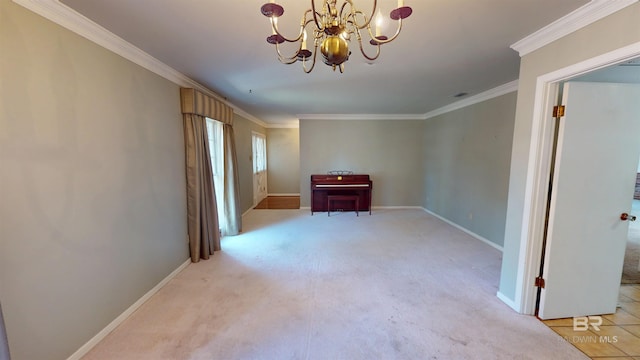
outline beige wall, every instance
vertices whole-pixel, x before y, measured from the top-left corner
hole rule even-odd
[[[525,204],[525,184],[528,173],[527,169],[530,153],[532,121],[534,112],[534,101],[536,86],[536,80],[540,76],[640,41],[640,2],[624,9],[554,42],[523,57],[521,61],[515,128],[514,127],[512,158],[510,172],[509,193],[503,257],[500,285],[500,293],[508,299],[515,300],[516,280],[521,241],[522,221]]]
[[[300,120],[300,177],[301,207],[310,207],[310,174],[325,174],[331,170],[349,170],[362,174],[369,174],[373,181],[373,206],[422,206],[423,192],[423,148],[424,120],[351,120],[347,121],[329,120]]]
[[[253,170],[252,147],[252,133],[253,131],[265,134],[266,132],[265,128],[253,122],[238,114],[235,114],[233,127],[236,143],[236,148],[238,164],[238,174],[240,185],[240,202],[241,212],[244,213],[253,207]]]
[[[267,181],[268,187],[268,193],[272,195],[283,194],[300,194],[300,140],[298,128],[269,128],[267,131],[267,149],[268,177]]]
[[[178,86],[7,0],[0,1],[0,294],[13,360],[48,359],[65,359],[188,259],[183,135]]]
[[[507,94],[426,120],[424,152],[425,208],[443,217],[500,246],[503,244],[507,200],[510,156],[516,101],[516,92]]]

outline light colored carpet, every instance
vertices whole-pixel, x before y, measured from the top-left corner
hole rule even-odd
[[[626,247],[621,282],[623,284],[640,284],[640,221],[629,222],[628,239]],[[632,205],[632,214],[640,215],[640,200],[635,200],[634,198]]]
[[[87,355],[85,359],[445,359],[586,359],[583,354],[534,317],[519,315],[496,298],[501,260],[500,252],[420,210],[374,210],[372,215],[357,216],[351,212],[311,216],[308,210],[258,210],[245,215],[243,235],[223,238],[222,249],[210,259],[187,267]]]
[[[628,240],[626,248],[621,281],[622,284],[640,284],[640,243],[629,241]]]

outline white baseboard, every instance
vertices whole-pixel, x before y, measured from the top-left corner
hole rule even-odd
[[[253,210],[254,210],[254,209],[253,205],[252,207],[245,211],[241,216],[242,217],[243,217]]]
[[[150,290],[103,329],[75,352],[66,360],[79,360],[85,355],[119,325],[121,324],[132,314],[173,278],[191,263],[190,259],[187,260]]]
[[[266,196],[271,196],[275,197],[282,196],[300,196],[300,193],[270,193]]]
[[[425,208],[420,208],[429,214],[439,219],[460,230],[477,239],[498,250],[503,252],[503,247],[500,246],[477,234],[439,215]]]
[[[372,206],[372,210],[381,209],[416,209],[423,210],[425,209],[419,206]],[[308,206],[301,206],[300,209],[309,209],[312,207]]]
[[[497,297],[507,305],[517,312],[520,313],[520,309],[513,300],[512,300],[507,297],[502,293],[499,290],[496,295]]]
[[[423,208],[419,206],[373,206],[372,204],[372,210],[378,210],[391,209],[389,210],[398,209],[409,209],[422,210]]]

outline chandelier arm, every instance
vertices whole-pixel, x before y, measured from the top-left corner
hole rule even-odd
[[[288,42],[295,42],[300,41],[303,36],[304,29],[304,25],[301,25],[301,29],[299,34],[298,34],[297,38],[294,39],[290,39],[282,35],[279,30],[275,22],[276,18],[272,17],[271,16],[270,20],[272,27],[273,32],[285,41]],[[307,10],[304,14],[302,20],[302,24],[306,23],[306,19],[307,13],[311,10]]]
[[[302,25],[302,31],[303,33],[306,28],[310,23],[314,23],[314,19],[312,18],[308,20],[307,21],[305,16],[305,18],[306,22]],[[313,29],[311,30],[315,32],[315,29]]]
[[[310,73],[313,69],[315,66],[316,62],[317,48],[317,44],[314,48],[313,56],[312,61],[311,67],[308,69],[307,69],[305,60],[301,61],[303,62],[303,71],[306,73]]]
[[[276,44],[276,50],[278,57],[279,61],[285,64],[291,64],[297,61],[297,52],[292,56],[291,57],[283,55],[280,50],[279,44]]]
[[[377,9],[377,0],[374,0],[373,4],[373,8],[371,14],[369,18],[360,10],[355,9],[355,8],[351,0],[346,0],[347,3],[348,1],[351,5],[351,11],[348,17],[352,18],[353,19],[353,23],[357,28],[362,29],[368,27],[371,21],[374,17]],[[356,15],[362,15],[365,21],[362,25],[358,24]]]
[[[291,65],[289,64],[294,64],[294,63],[299,60],[296,58],[284,58],[279,56],[278,59],[282,64]]]
[[[315,7],[312,7],[312,9],[307,9],[304,14],[302,23],[301,24],[303,27],[302,31],[304,31],[304,28],[308,25],[313,22],[318,30],[324,30],[324,28],[320,26],[320,25],[317,20],[317,16],[318,16],[322,15],[315,11]],[[310,16],[310,19],[307,20],[307,16],[310,12],[313,16]],[[313,0],[312,1],[312,5],[314,5]]]
[[[279,61],[284,64],[292,64],[300,60],[299,54],[302,50],[302,41],[298,40],[299,44],[298,49],[292,56],[287,56],[282,53],[280,48],[279,43],[276,43],[276,50],[278,57]],[[306,22],[302,26],[302,32],[303,34],[305,29],[308,24],[314,21],[311,19],[306,21],[306,15],[305,18]],[[315,35],[316,31],[313,30]],[[315,56],[315,49],[314,54]]]
[[[283,59],[279,59],[279,60],[282,64],[289,65],[293,64],[299,60],[296,59],[290,61],[286,61]]]
[[[283,55],[280,49],[279,44],[276,44],[276,48],[278,59],[281,63],[289,65],[294,63],[298,61],[303,61],[303,68],[305,68],[305,72],[308,73],[313,70],[314,65],[315,66],[318,49],[317,41],[318,40],[314,40],[314,48],[312,60],[312,66],[307,72],[304,57],[300,57],[299,55],[302,50],[302,42],[295,54],[290,57]],[[314,29],[314,38],[318,39],[322,37],[322,33]],[[311,23],[314,20],[307,20],[307,24]]]
[[[401,31],[402,27],[402,19],[398,19],[398,26],[396,29],[396,31],[393,36],[385,40],[381,39],[379,39],[372,34],[370,29],[368,29],[369,34],[373,40],[379,44],[379,45],[388,43],[396,39],[399,35]]]
[[[359,35],[359,31],[358,34],[358,38],[357,36],[359,48],[362,55],[367,59],[371,61],[375,60],[379,57],[380,53],[380,44],[375,45],[376,51],[376,52],[375,56],[369,56],[365,51],[363,46],[361,37]]]
[[[349,24],[354,28],[360,30],[370,28],[370,24],[374,17],[374,15],[368,18],[366,14],[361,11],[357,10],[353,12],[349,14],[349,15],[345,20],[345,24]],[[360,25],[357,20],[357,16],[361,16],[364,20],[365,21],[364,25]],[[371,31],[368,32],[371,34]]]
[[[324,29],[324,26],[321,26],[319,21],[318,20],[318,15],[321,15],[316,11],[315,0],[311,0],[311,4],[312,8],[311,10],[313,15],[313,19],[316,25],[317,29],[322,30]]]
[[[339,14],[339,16],[342,20],[344,11],[347,5],[350,5],[350,9],[351,9],[350,13],[352,12],[353,8],[353,4],[351,0],[345,0],[342,5]],[[345,22],[349,16],[345,16],[344,19]]]

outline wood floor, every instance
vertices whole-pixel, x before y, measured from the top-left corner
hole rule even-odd
[[[300,209],[300,196],[268,196],[255,206],[254,209]]]

